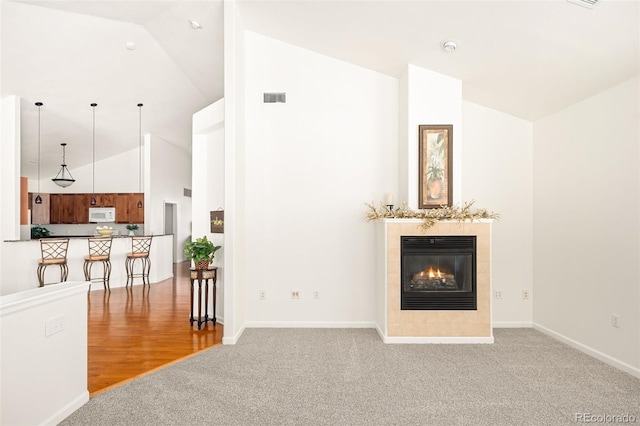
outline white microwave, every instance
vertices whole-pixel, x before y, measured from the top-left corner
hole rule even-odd
[[[105,208],[89,208],[89,222],[95,223],[104,222],[115,222],[115,208],[111,207]]]

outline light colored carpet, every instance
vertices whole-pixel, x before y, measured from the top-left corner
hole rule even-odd
[[[576,413],[596,415],[633,415],[640,424],[640,380],[596,360],[532,329],[496,329],[494,345],[384,345],[373,329],[246,329],[237,345],[215,347],[184,361],[96,396],[60,424],[65,425],[562,425],[576,422]]]

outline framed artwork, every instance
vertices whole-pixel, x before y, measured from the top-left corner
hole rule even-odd
[[[224,211],[220,210],[216,211],[211,211],[210,214],[211,233],[224,233]]]
[[[419,125],[419,209],[437,208],[445,205],[452,206],[452,159],[453,155],[452,148],[452,125]]]

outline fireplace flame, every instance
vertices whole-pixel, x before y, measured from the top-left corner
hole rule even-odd
[[[428,277],[431,278],[442,278],[442,275],[440,270],[438,269],[434,271],[432,267],[431,266],[427,272]],[[421,271],[421,275],[423,274]]]

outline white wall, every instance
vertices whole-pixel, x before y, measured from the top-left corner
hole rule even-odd
[[[89,400],[87,387],[87,282],[67,282],[58,285],[34,289],[0,298],[1,335],[0,390],[1,397],[0,423],[4,425],[50,425],[57,424]],[[64,325],[63,330],[49,336],[45,335],[46,321],[59,318]]]
[[[419,189],[418,181],[419,173],[418,167],[419,137],[418,126],[425,124],[453,124],[453,192],[452,196],[453,204],[460,204],[462,191],[462,168],[461,164],[462,142],[461,128],[462,122],[462,84],[460,80],[410,64],[400,80],[401,98],[407,104],[402,106],[400,121],[400,150],[408,159],[406,164],[400,159],[401,184],[399,202],[407,201],[409,207],[417,210]]]
[[[375,225],[365,221],[365,202],[382,199],[384,191],[398,186],[398,80],[337,60],[247,31],[246,36],[246,186],[245,190],[246,262],[243,266],[246,276],[247,325],[259,326],[264,325],[373,325],[375,297]],[[286,91],[288,101],[283,104],[263,104],[263,92]],[[300,300],[291,300],[291,290],[300,291]],[[259,300],[259,291],[265,291],[267,300]],[[319,299],[313,299],[313,291],[319,291]]]
[[[182,252],[183,245],[190,235],[190,227],[192,212],[191,203],[192,199],[184,196],[184,188],[191,188],[191,158],[190,153],[164,140],[149,134],[149,140],[145,145],[149,151],[148,166],[144,168],[149,171],[149,183],[145,187],[145,233],[158,235],[164,233],[164,203],[172,203],[177,205],[177,228],[175,236],[179,258],[184,259]]]
[[[640,200],[639,105],[640,81],[637,77],[534,123],[533,173],[534,299],[533,319],[537,325],[562,338],[568,339],[600,356],[634,369],[636,375],[640,375],[640,241],[639,234]],[[612,327],[611,314],[620,315],[620,328]]]
[[[244,215],[245,211],[244,197],[245,191],[245,77],[245,33],[238,7],[236,2],[226,2],[224,6],[224,91],[225,95],[224,110],[225,127],[224,142],[224,175],[225,185],[224,196],[225,218],[224,273],[225,278],[224,299],[224,329],[223,344],[235,344],[244,329],[246,310],[245,296],[246,278],[243,268],[246,263],[245,248],[246,244]]]
[[[2,187],[1,198],[3,214],[1,226],[2,230],[2,239],[20,239],[20,125],[20,99],[15,96],[8,96],[2,99],[1,116],[1,141],[2,147],[0,155],[0,183]]]
[[[136,148],[95,162],[95,193],[118,193],[139,192],[139,150]],[[80,166],[69,163],[67,167],[76,181],[70,186],[62,189],[51,180],[54,176],[41,176],[40,185],[40,192],[45,193],[92,193],[93,167],[91,163]],[[37,179],[29,179],[29,192],[37,192]],[[60,151],[60,160],[62,157],[62,151]]]
[[[494,326],[532,326],[532,305],[535,295],[532,291],[532,237],[532,213],[533,189],[532,185],[533,159],[532,155],[533,129],[532,123],[470,102],[462,102],[462,135],[464,142],[461,165],[463,170],[463,199],[467,201],[476,200],[474,206],[499,213],[502,217],[492,225],[492,288],[502,293],[502,299],[492,299],[492,315]],[[529,300],[523,300],[522,294],[523,290],[529,291]]]
[[[193,115],[193,134],[192,153],[193,175],[192,194],[193,218],[191,235],[193,239],[205,236],[216,245],[221,245],[222,249],[216,252],[213,265],[218,267],[217,280],[217,299],[216,316],[224,323],[224,269],[225,234],[211,233],[210,212],[225,207],[225,155],[224,146],[225,142],[224,113],[225,101],[221,99]]]

